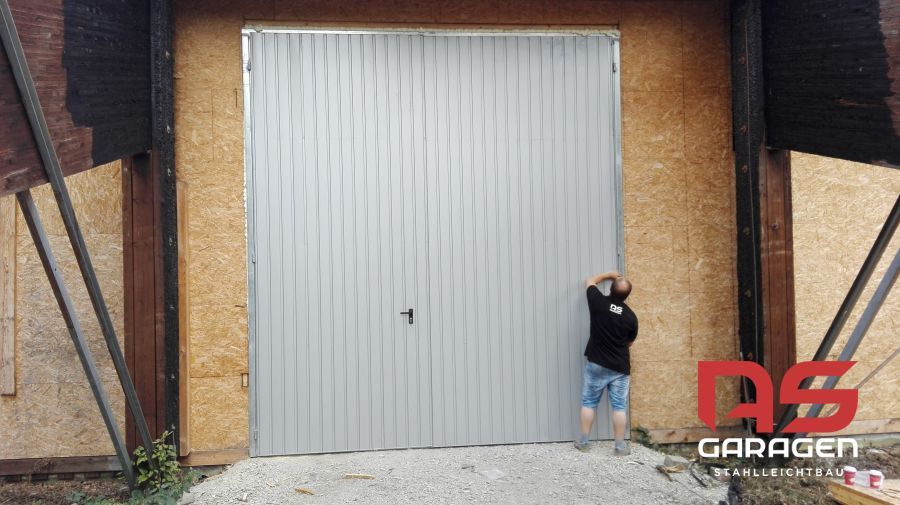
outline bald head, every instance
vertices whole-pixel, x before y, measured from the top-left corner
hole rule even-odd
[[[610,294],[614,297],[624,301],[630,294],[632,289],[632,283],[624,277],[621,276],[613,280],[610,290]]]

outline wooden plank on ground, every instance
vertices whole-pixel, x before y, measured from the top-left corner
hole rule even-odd
[[[187,457],[179,458],[179,462],[184,466],[213,466],[233,464],[249,457],[249,453],[248,449],[229,449],[225,450],[203,451],[192,451]]]
[[[900,482],[896,479],[884,480],[883,488],[879,490],[857,485],[855,486],[848,486],[844,484],[842,480],[834,480],[829,483],[829,490],[836,501],[844,505],[900,505]]]
[[[0,476],[13,475],[23,475],[73,473],[108,472],[120,471],[121,467],[116,456],[81,456],[77,457],[39,458],[11,459],[0,460]]]
[[[16,265],[16,205],[14,196],[0,197],[0,395],[15,395],[16,391],[15,370],[15,287]]]
[[[663,444],[672,444],[697,442],[703,438],[714,437],[720,438],[737,437],[745,436],[745,430],[738,425],[733,427],[720,427],[714,432],[706,427],[698,428],[663,429],[649,430],[649,434],[653,442]]]
[[[807,436],[824,436],[833,437],[849,435],[868,435],[886,433],[900,433],[900,418],[892,418],[890,419],[862,420],[853,421],[845,428],[839,431],[830,433],[811,433]]]

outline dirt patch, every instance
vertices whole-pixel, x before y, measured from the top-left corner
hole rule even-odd
[[[776,505],[800,503],[805,504],[834,504],[828,493],[828,478],[812,475],[800,477],[783,476],[773,477],[750,477],[742,480],[743,490],[742,498],[745,505]],[[875,469],[882,471],[887,479],[900,478],[900,444],[881,448],[860,448],[858,458],[847,457],[830,460],[812,459],[799,459],[783,465],[782,468],[795,468],[808,469],[824,468],[838,469],[846,465],[853,466],[860,470]]]
[[[25,481],[6,483],[0,483],[0,505],[69,505],[74,502],[99,501],[103,500],[118,501],[127,500],[130,494],[124,482],[120,479],[97,479],[95,480],[51,480],[40,482],[31,482]]]
[[[687,444],[655,446],[659,451],[669,454],[674,454],[698,461],[701,465],[733,469],[754,469],[761,473],[764,469],[778,468],[809,469],[812,475],[794,476],[783,475],[769,476],[761,475],[737,478],[733,485],[740,490],[739,495],[743,505],[835,504],[828,492],[828,478],[815,476],[815,469],[839,469],[848,464],[860,470],[877,469],[883,472],[886,479],[900,479],[900,443],[881,447],[860,447],[858,458],[846,457],[834,459],[801,458],[768,466],[760,462],[699,458],[696,444]]]

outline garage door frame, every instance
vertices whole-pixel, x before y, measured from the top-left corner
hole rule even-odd
[[[352,35],[358,34],[431,35],[470,37],[489,36],[540,36],[585,35],[609,37],[612,50],[613,74],[612,84],[613,116],[611,121],[613,128],[615,209],[616,213],[616,249],[618,269],[625,274],[622,163],[621,65],[620,60],[619,30],[606,28],[551,29],[479,30],[448,28],[439,28],[419,30],[381,28],[377,29],[346,29],[338,27],[305,28],[291,28],[256,26],[247,26],[242,31],[242,67],[245,193],[248,275],[248,291],[249,394],[248,398],[250,455],[254,457],[258,455],[258,430],[256,369],[257,353],[256,316],[256,247],[254,230],[251,224],[255,220],[253,149],[251,124],[253,115],[250,109],[250,33],[258,32],[275,33],[310,33]]]

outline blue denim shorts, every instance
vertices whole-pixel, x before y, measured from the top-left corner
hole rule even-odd
[[[587,360],[584,370],[584,378],[582,396],[582,406],[589,408],[596,408],[605,390],[609,391],[609,400],[613,411],[625,411],[627,407],[630,382],[630,376],[614,371]]]

